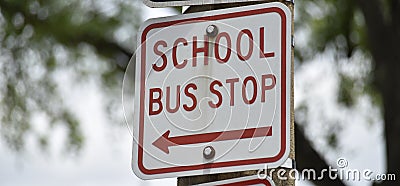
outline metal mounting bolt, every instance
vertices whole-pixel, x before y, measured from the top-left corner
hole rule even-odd
[[[291,38],[291,44],[294,49],[295,46],[295,39],[293,35]]]
[[[215,154],[215,149],[211,146],[206,146],[203,150],[203,157],[206,159],[210,159],[214,158]]]
[[[209,37],[214,37],[218,34],[218,30],[217,26],[214,25],[210,25],[206,28],[206,32]]]

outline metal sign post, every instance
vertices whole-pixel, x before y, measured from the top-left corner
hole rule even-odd
[[[192,176],[184,177],[179,177],[177,185],[182,186],[192,185],[202,183],[209,183],[214,181],[223,180],[231,180],[232,178],[249,177],[249,175],[256,175],[259,171],[255,170],[249,171],[234,172],[228,173],[205,175]],[[196,6],[189,7],[185,12],[186,13],[200,12],[209,10],[226,8],[244,6],[248,5],[255,4],[255,2],[247,2],[243,3],[221,4],[210,5]],[[292,100],[291,109],[290,116],[291,114],[290,129],[291,136],[290,141],[290,151],[289,158],[292,159],[292,167],[279,167],[280,169],[284,169],[287,173],[291,170],[295,169],[295,160],[294,124],[294,105]],[[277,0],[288,6],[291,12],[292,16],[292,21],[291,26],[292,34],[291,65],[293,70],[294,60],[294,0]],[[277,186],[295,186],[295,181],[290,179],[286,180],[282,180],[278,178],[277,171],[273,175],[273,179]],[[294,88],[293,90],[294,83],[294,73],[292,69],[291,76],[291,84],[292,88],[291,95],[291,100],[295,99],[294,98]],[[266,2],[275,2],[276,0],[267,0]],[[283,175],[288,177],[288,174]]]

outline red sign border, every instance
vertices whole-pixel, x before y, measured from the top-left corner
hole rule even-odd
[[[281,39],[282,42],[281,47],[281,77],[282,75],[281,92],[281,148],[279,152],[276,156],[272,157],[244,160],[241,160],[222,162],[201,164],[195,165],[172,167],[157,169],[147,169],[143,164],[143,150],[144,118],[145,114],[144,107],[144,99],[140,99],[139,124],[138,162],[138,167],[143,174],[150,175],[166,173],[189,171],[214,168],[219,168],[253,164],[272,163],[277,161],[282,158],[286,151],[286,97],[286,67],[287,63],[286,56],[286,47],[287,21],[285,11],[278,7],[267,7],[269,8],[264,8],[240,12],[236,12],[217,15],[185,19],[151,24],[146,27],[141,34],[141,59],[140,90],[140,97],[144,97],[145,93],[145,69],[146,61],[144,56],[146,56],[146,35],[153,29],[166,27],[178,24],[184,24],[196,22],[213,21],[225,19],[242,17],[266,13],[276,13],[280,15],[282,28]]]

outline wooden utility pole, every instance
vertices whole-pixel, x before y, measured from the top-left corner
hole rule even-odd
[[[291,117],[290,126],[290,133],[291,137],[290,142],[290,151],[289,158],[294,161],[295,157],[294,126],[294,63],[294,44],[293,40],[294,28],[294,0],[267,0],[265,1],[250,2],[236,3],[216,4],[210,5],[206,5],[192,6],[185,11],[185,13],[201,12],[203,11],[221,9],[235,7],[243,6],[261,3],[274,2],[281,2],[288,6],[291,11],[292,15],[292,39],[291,62],[292,71],[291,74],[291,106],[290,113]],[[249,170],[249,171],[226,173],[207,175],[203,175],[183,177],[179,177],[177,183],[178,186],[186,186],[190,185],[222,180],[240,177],[246,176],[253,175],[257,174],[258,170]],[[295,180],[293,179],[280,180],[277,175],[277,171],[274,171],[271,178],[274,182],[276,186],[295,186]],[[280,167],[275,170],[281,169],[285,169],[286,174],[285,177],[289,178],[288,174],[291,168],[286,168]]]

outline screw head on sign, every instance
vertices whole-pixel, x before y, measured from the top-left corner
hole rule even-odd
[[[214,25],[210,25],[206,28],[206,32],[209,37],[215,37],[218,33],[218,28]]]
[[[214,158],[215,154],[215,149],[211,146],[206,146],[203,150],[203,157],[206,159],[210,159]]]

